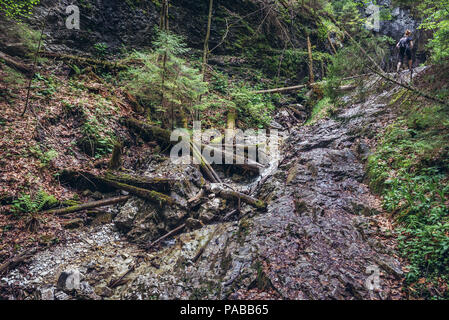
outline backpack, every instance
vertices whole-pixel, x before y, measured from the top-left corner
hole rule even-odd
[[[408,48],[409,44],[408,38],[404,37],[405,38],[401,38],[401,40],[399,42],[399,47],[402,48]]]

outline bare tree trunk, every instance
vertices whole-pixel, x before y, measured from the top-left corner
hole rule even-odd
[[[204,45],[203,55],[202,68],[203,82],[205,79],[205,75],[206,71],[207,61],[209,53],[209,43],[211,27],[212,16],[213,4],[213,0],[210,0],[209,5],[208,22],[206,35]]]
[[[309,61],[309,83],[311,84],[315,82],[313,70],[313,62],[312,47],[310,39],[310,35],[308,35],[307,38],[308,51]]]
[[[169,19],[168,12],[169,4],[169,0],[164,0],[163,3],[161,11],[160,26],[160,30],[167,31],[169,30]],[[167,53],[164,53],[163,60],[163,71],[161,85],[161,106],[164,111],[165,109],[165,79],[166,77]]]
[[[86,203],[85,204],[77,205],[60,209],[56,209],[43,212],[43,214],[62,215],[63,215],[80,211],[100,207],[107,206],[127,201],[130,197],[128,196],[120,196],[122,197],[117,197],[98,201]]]
[[[18,61],[12,57],[7,54],[0,51],[0,59],[4,60],[5,64],[9,66],[18,70],[27,75],[32,75],[33,73],[33,68],[28,65]]]
[[[204,45],[203,55],[202,68],[202,73],[203,81],[205,81],[206,77],[206,70],[209,52],[209,43],[211,27],[212,18],[213,6],[213,0],[210,0],[209,5],[208,21],[206,35]],[[195,110],[195,119],[199,121],[200,112],[199,110]],[[200,95],[200,102],[202,97]]]
[[[169,29],[168,14],[169,1],[167,0],[163,0],[160,17],[160,30],[164,30],[166,31]]]
[[[35,54],[34,61],[32,69],[32,73],[31,73],[28,85],[26,101],[24,109],[21,115],[22,116],[24,116],[27,110],[28,106],[31,88],[32,81],[35,73],[35,70],[38,58],[44,31],[46,25],[45,21],[47,20],[44,20],[39,40],[37,49]]]
[[[227,129],[231,130],[235,130],[236,126],[236,122],[237,114],[235,109],[231,109],[228,111],[227,118]]]

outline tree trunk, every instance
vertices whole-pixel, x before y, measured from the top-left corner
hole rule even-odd
[[[134,186],[139,188],[156,190],[162,192],[168,192],[177,183],[182,181],[168,178],[153,178],[142,176],[138,176],[121,173],[115,173],[109,172],[104,175],[105,178],[109,180]]]
[[[7,54],[0,51],[0,59],[4,60],[5,64],[13,68],[18,70],[23,73],[27,75],[32,75],[33,71],[32,67],[26,64],[20,62],[15,59]]]
[[[242,201],[255,207],[258,209],[262,209],[262,210],[266,209],[267,206],[265,202],[256,198],[236,191],[228,190],[223,189],[221,186],[213,185],[215,186],[208,187],[207,191],[215,194],[220,197],[225,199],[232,200]]]
[[[144,122],[138,120],[134,118],[125,117],[120,119],[121,124],[126,126],[137,134],[145,140],[148,141],[156,141],[163,146],[171,145],[175,143],[170,141],[171,134],[170,131],[156,126],[150,125]]]
[[[210,0],[209,5],[208,21],[205,40],[204,43],[203,54],[202,69],[202,73],[203,81],[207,80],[206,79],[206,69],[208,60],[209,50],[209,43],[211,27],[212,18],[213,6],[213,0]],[[198,122],[200,117],[200,112],[199,110],[195,110],[195,118]],[[200,102],[202,97],[200,95]]]
[[[161,207],[164,205],[171,205],[175,203],[173,198],[164,194],[151,190],[136,187],[106,179],[98,177],[102,182],[114,188],[124,190],[136,196],[154,203],[159,205]]]
[[[235,130],[236,126],[236,122],[237,114],[235,109],[231,109],[228,111],[227,118],[227,129],[231,130]]]
[[[315,82],[313,70],[313,62],[312,47],[310,37],[310,35],[308,35],[307,38],[308,53],[309,59],[309,84],[311,84]]]
[[[334,54],[337,54],[337,51],[330,37],[329,32],[327,35],[327,38]]]
[[[122,149],[123,147],[121,143],[117,142],[114,145],[114,146],[111,158],[109,164],[109,169],[114,170],[116,170],[120,168],[122,164],[121,158],[122,154]]]
[[[206,68],[209,52],[209,43],[211,27],[212,16],[213,8],[213,0],[210,0],[209,4],[209,8],[208,19],[207,30],[204,45],[203,54],[202,69],[203,81],[205,81]]]
[[[60,175],[60,179],[76,188],[86,189],[86,188],[104,191],[108,191],[116,189],[127,191],[136,196],[160,205],[161,206],[165,204],[174,204],[174,199],[164,194],[155,191],[133,186],[128,184],[116,181],[108,178],[107,175],[104,177],[95,175],[89,172],[79,171],[63,170]]]
[[[46,214],[61,215],[77,212],[84,210],[91,209],[99,207],[107,206],[118,203],[124,202],[128,200],[130,196],[124,196],[120,197],[112,198],[109,199],[92,202],[80,205],[77,205],[69,207],[58,209],[49,210],[42,213],[42,214]]]

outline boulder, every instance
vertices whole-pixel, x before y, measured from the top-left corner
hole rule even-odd
[[[63,271],[60,275],[58,279],[57,284],[58,289],[65,291],[79,290],[81,287],[80,283],[81,275],[78,269],[72,269],[71,270]]]

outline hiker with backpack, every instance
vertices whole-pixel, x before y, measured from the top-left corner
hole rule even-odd
[[[401,38],[396,47],[399,49],[399,61],[397,67],[397,73],[399,77],[400,73],[400,72],[405,56],[407,56],[408,63],[410,72],[410,77],[412,80],[413,76],[413,70],[412,51],[414,43],[413,44],[413,39],[411,36],[411,31],[407,30],[405,33],[403,38]]]

